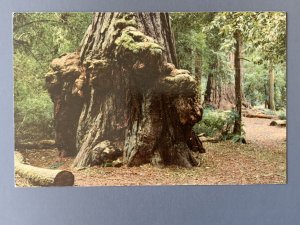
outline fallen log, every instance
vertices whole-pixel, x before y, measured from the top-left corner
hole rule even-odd
[[[274,119],[278,118],[277,116],[264,114],[260,113],[256,114],[248,113],[244,113],[243,115],[244,117],[253,118],[257,118],[270,119]]]
[[[50,148],[54,148],[55,146],[55,141],[53,140],[41,140],[43,141],[31,142],[16,142],[15,147],[18,149],[35,149]]]
[[[271,126],[275,126],[286,127],[286,120],[275,120],[271,122],[270,125]]]
[[[15,173],[19,175],[19,176],[28,180],[32,185],[39,186],[73,186],[74,184],[74,176],[71,172],[64,170],[55,170],[37,167],[26,164],[25,163],[24,159],[21,153],[15,151]]]
[[[205,137],[201,136],[200,138],[201,142],[205,142],[216,143],[220,141],[218,138]]]

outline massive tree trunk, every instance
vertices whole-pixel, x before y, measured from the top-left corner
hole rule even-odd
[[[214,108],[224,110],[229,110],[234,108],[235,106],[235,95],[234,84],[228,83],[230,82],[225,82],[220,78],[215,78],[215,76],[211,72],[208,76],[207,85],[204,98],[204,105],[208,106],[212,106]]]
[[[211,72],[208,76],[207,84],[205,93],[204,98],[204,105],[223,110],[230,110],[236,108],[235,89],[235,84],[231,80],[225,79],[215,73]],[[242,60],[240,60],[241,89],[241,101],[242,107],[247,108],[251,108],[251,103],[247,101],[244,94],[242,85],[243,83],[243,69]],[[232,69],[235,71],[235,63],[234,61],[235,57],[235,53],[230,53],[229,57],[229,61]],[[217,71],[218,64],[214,62],[211,62],[210,67],[212,71]],[[242,46],[240,46],[240,58],[242,58]]]
[[[236,134],[241,135],[242,129],[242,120],[241,122],[242,116],[242,96],[241,79],[242,75],[241,74],[241,55],[242,37],[240,31],[236,31],[234,34],[235,42],[236,40],[235,47],[234,61],[235,73],[235,90],[236,106],[236,110],[238,115],[236,119],[235,120],[234,129],[233,133]]]
[[[203,145],[192,130],[193,125],[202,119],[202,108],[197,98],[197,87],[196,82],[187,70],[176,69],[176,53],[168,13],[96,13],[92,22],[85,35],[79,52],[60,57],[47,75],[48,88],[55,105],[55,109],[62,113],[56,113],[56,133],[60,134],[64,129],[64,135],[71,133],[76,139],[70,139],[72,148],[76,144],[77,155],[73,165],[77,167],[83,167],[96,164],[102,156],[104,143],[115,149],[123,150],[123,161],[130,166],[135,166],[150,162],[163,165],[174,164],[186,167],[196,166],[198,162],[192,157],[191,151],[204,152]],[[66,63],[71,56],[76,59],[73,64]],[[62,142],[62,150],[69,149],[66,143]],[[56,107],[57,104],[63,102],[63,106]],[[70,71],[68,77],[64,71]],[[57,139],[59,145],[61,139]]]
[[[212,72],[208,74],[207,84],[204,98],[204,102],[203,104],[207,106],[211,106],[214,108],[225,110],[233,109],[235,106],[235,97],[234,84],[231,83],[227,81],[222,80],[222,78],[217,74],[213,72]],[[216,63],[212,63],[210,67],[212,71],[216,71],[217,65]]]

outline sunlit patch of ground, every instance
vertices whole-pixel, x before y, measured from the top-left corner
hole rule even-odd
[[[75,186],[118,186],[141,185],[210,185],[233,184],[282,184],[286,183],[286,143],[285,128],[269,127],[270,120],[260,119],[244,119],[245,129],[247,133],[246,138],[248,144],[240,144],[229,141],[217,143],[203,143],[208,153],[202,154],[197,156],[202,166],[190,169],[180,168],[176,166],[172,166],[161,168],[154,167],[151,165],[145,165],[138,167],[131,167],[123,166],[119,168],[111,167],[93,167],[82,170],[77,170],[70,167],[74,158],[68,158],[63,162],[59,162],[57,156],[58,154],[56,149],[27,150],[22,152],[29,164],[41,167],[66,169],[72,171],[75,176]],[[16,182],[17,186],[31,186],[28,182],[20,177],[16,177]]]

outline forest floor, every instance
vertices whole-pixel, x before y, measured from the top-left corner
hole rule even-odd
[[[190,169],[181,168],[176,166],[170,166],[162,168],[154,167],[151,165],[145,165],[138,167],[129,167],[123,166],[119,168],[113,167],[92,167],[81,170],[72,169],[70,166],[74,158],[66,158],[65,162],[60,162],[56,161],[58,153],[56,149],[23,150],[22,153],[29,164],[41,167],[66,169],[72,171],[75,176],[75,186],[118,186],[141,185],[210,185],[233,184],[282,184],[286,183],[286,127],[279,127],[269,126],[271,119],[243,118],[244,128],[246,132],[246,138],[247,144],[232,143],[231,141],[227,141],[216,143],[203,143],[207,153],[195,156],[201,161],[201,166]],[[26,180],[16,176],[16,186],[30,186]]]

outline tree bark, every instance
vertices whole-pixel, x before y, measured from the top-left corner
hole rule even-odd
[[[77,89],[81,80],[79,77],[84,77],[83,75],[85,72],[81,65],[79,55],[78,53],[72,53],[68,54],[64,54],[60,57],[52,61],[50,65],[51,70],[46,75],[46,86],[54,105],[54,117],[55,139],[55,143],[59,151],[61,156],[72,156],[76,155],[76,132],[78,124],[78,121],[83,105],[82,91]],[[75,81],[77,85],[74,85]]]
[[[76,113],[69,122],[76,125],[76,146],[78,153],[72,166],[79,167],[85,167],[94,164],[92,156],[98,144],[103,141],[108,141],[117,148],[123,150],[123,161],[129,166],[136,166],[146,163],[161,164],[165,165],[174,164],[186,167],[196,166],[198,163],[192,155],[191,151],[203,152],[202,143],[192,130],[193,125],[202,119],[202,108],[197,99],[197,89],[196,82],[187,70],[176,69],[177,62],[174,42],[168,13],[96,13],[92,22],[85,35],[80,48],[80,65],[77,69],[80,73],[73,76],[67,94],[72,96],[69,100],[75,98],[74,102],[70,102],[65,110],[70,114],[72,110],[68,108],[76,104],[75,111],[80,108],[80,116]],[[61,69],[52,68],[51,73],[61,73]],[[58,82],[60,87],[66,85],[66,80]],[[73,135],[75,130],[69,129]],[[61,122],[65,120],[56,118]],[[71,140],[74,146],[75,141]]]
[[[202,67],[201,69],[202,65],[201,66],[202,62],[202,58],[200,53],[198,52],[196,52],[195,61],[195,79],[197,83],[199,95],[199,101],[201,104],[202,100],[202,87],[201,89],[202,81]]]
[[[234,65],[235,69],[235,90],[236,108],[237,116],[235,120],[234,128],[233,133],[239,135],[241,135],[242,129],[242,120],[241,122],[242,116],[242,98],[241,79],[241,55],[242,37],[240,31],[236,31],[234,34],[235,41]]]
[[[217,76],[219,75],[212,72],[208,75],[208,76],[206,89],[204,98],[204,102],[203,104],[207,106],[211,106],[218,109],[227,110],[233,109],[235,106],[235,94],[234,85],[227,81],[222,80],[222,78]],[[213,63],[210,67],[212,71],[216,70],[217,65]]]
[[[213,86],[213,74],[210,72],[208,75],[206,86],[206,88],[204,98],[204,105],[211,105],[212,100],[211,97],[213,90],[212,92]]]
[[[201,70],[201,56],[199,52],[195,49],[192,49],[192,58],[191,69],[191,73],[196,81],[198,91],[199,95],[198,96],[198,100],[201,104],[202,101],[201,90],[201,77],[202,79]]]
[[[275,78],[274,73],[273,66],[272,62],[270,62],[269,71],[269,109],[274,110],[275,110],[275,96],[274,92],[275,82]]]
[[[265,82],[264,86],[265,94],[265,108],[268,109],[269,109],[269,97],[268,90],[268,86]]]

